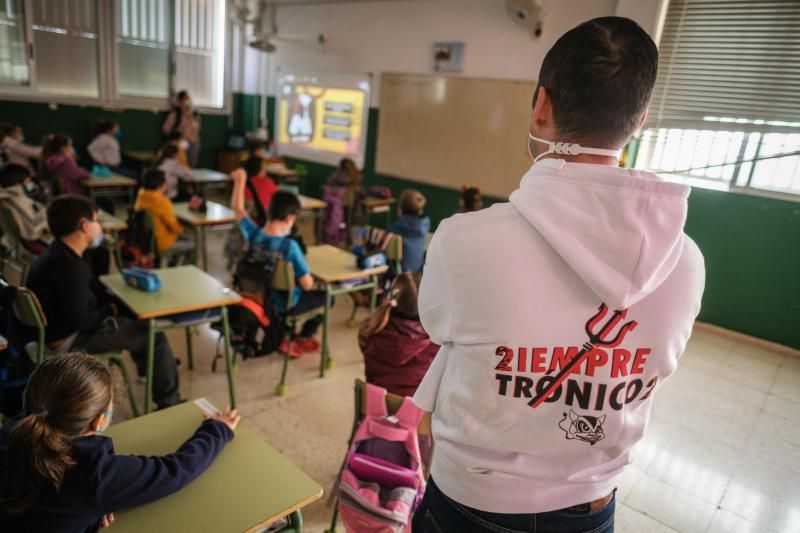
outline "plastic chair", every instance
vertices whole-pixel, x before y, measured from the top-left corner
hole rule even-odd
[[[394,275],[402,273],[403,243],[402,238],[399,234],[390,233],[385,230],[371,226],[360,226],[353,229],[352,233],[353,237],[358,232],[366,231],[368,234],[375,231],[379,239],[388,233],[388,241],[384,252]],[[353,302],[353,308],[351,314],[346,323],[347,327],[354,327],[357,325],[356,316],[358,307],[365,304],[360,299],[360,293],[349,293]],[[379,294],[383,291],[379,290]]]
[[[354,418],[347,449],[351,447],[353,438],[361,421],[366,414],[366,382],[357,377],[354,382]],[[330,526],[324,533],[337,533],[336,524],[338,520],[338,490],[339,478],[345,466],[343,461],[327,501],[327,506],[334,505],[334,510]],[[406,397],[386,391],[386,401],[387,411],[390,416],[396,413]],[[421,419],[418,428],[418,435],[431,435],[431,414],[426,412]],[[429,472],[430,464],[423,464],[424,471]],[[429,462],[433,454],[433,447],[430,453]]]
[[[6,252],[7,257],[3,260],[9,260],[17,264],[21,272],[23,283],[26,278],[27,272],[35,257],[23,246],[19,228],[9,208],[5,206],[0,206],[0,230],[5,238],[8,248]]]
[[[38,365],[43,361],[45,357],[52,354],[45,342],[45,330],[47,321],[39,300],[30,289],[18,286],[14,304],[14,313],[22,323],[37,330],[37,340],[27,344],[25,348],[27,353]],[[139,413],[133,395],[131,383],[128,373],[120,354],[116,353],[91,354],[111,365],[117,366],[122,374],[128,398],[134,417],[138,417]]]
[[[286,391],[285,381],[290,357],[289,353],[294,336],[295,328],[309,320],[324,315],[325,310],[324,306],[312,309],[296,315],[292,311],[292,297],[296,284],[293,266],[291,262],[285,261],[279,261],[274,272],[271,287],[273,291],[285,292],[287,296],[287,308],[281,315],[286,333],[285,337],[287,341],[280,381],[276,386],[275,391],[277,395],[282,396]]]

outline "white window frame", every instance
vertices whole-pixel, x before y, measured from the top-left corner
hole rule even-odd
[[[49,93],[42,93],[37,90],[36,69],[36,59],[37,55],[34,45],[33,25],[31,22],[32,0],[23,0],[26,46],[28,53],[29,79],[28,85],[0,85],[0,99],[11,101],[38,102],[42,103],[97,107],[115,111],[127,109],[147,110],[152,112],[167,111],[172,107],[168,98],[154,98],[120,95],[118,89],[118,52],[116,41],[117,4],[115,0],[96,0],[98,60],[98,98],[69,96]],[[196,106],[197,112],[210,115],[229,115],[231,110],[232,22],[228,16],[230,7],[226,1],[225,29],[225,46],[223,64],[223,104],[221,108]],[[185,87],[175,87],[174,41],[170,48],[170,90],[173,94]]]

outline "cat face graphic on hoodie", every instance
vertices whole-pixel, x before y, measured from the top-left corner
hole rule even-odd
[[[568,414],[564,412],[564,417],[559,423],[559,427],[565,431],[567,440],[577,439],[593,445],[605,437],[602,425],[607,416],[596,417],[576,414],[572,409]]]

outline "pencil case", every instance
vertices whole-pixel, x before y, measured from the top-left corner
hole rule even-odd
[[[368,252],[357,255],[356,266],[361,269],[366,269],[379,267],[387,264],[387,259],[385,254],[380,251],[375,251],[373,252]]]
[[[161,281],[159,276],[154,272],[139,268],[133,267],[134,268],[123,269],[122,274],[126,284],[136,289],[146,292],[157,292],[161,287]]]
[[[102,165],[98,165],[96,164],[92,166],[91,174],[96,177],[111,177],[112,173],[109,167]]]

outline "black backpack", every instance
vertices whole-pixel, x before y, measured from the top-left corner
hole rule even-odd
[[[279,313],[272,300],[272,280],[278,263],[287,256],[290,243],[289,239],[284,238],[278,251],[270,250],[262,246],[250,247],[243,258],[238,262],[233,277],[234,288],[244,296],[260,304],[269,322],[268,327],[264,327],[261,319],[251,309],[244,305],[231,308],[229,320],[236,351],[245,357],[267,355],[277,350],[285,334],[285,326]]]

